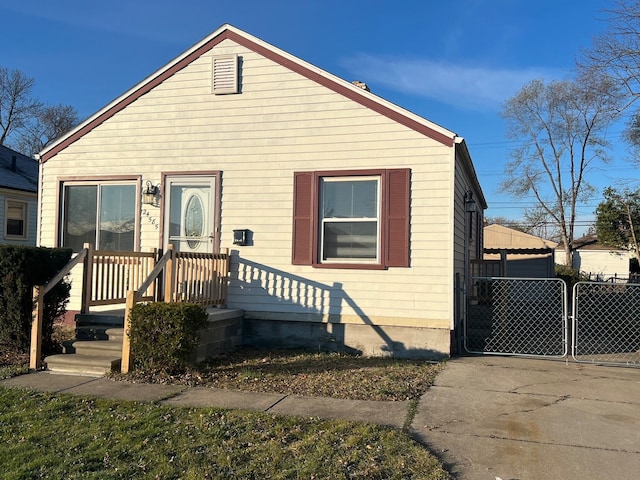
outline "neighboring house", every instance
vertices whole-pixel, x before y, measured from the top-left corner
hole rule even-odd
[[[502,260],[502,275],[510,277],[533,278],[555,278],[555,271],[554,252],[557,247],[557,243],[497,224],[484,226],[484,260]]]
[[[629,278],[631,254],[628,251],[605,246],[598,242],[597,234],[589,234],[573,241],[573,268],[585,274],[589,275],[592,280],[609,280],[616,277],[625,279]],[[556,259],[557,263],[565,265],[565,254],[562,248],[556,249]]]
[[[35,160],[4,146],[0,146],[0,223],[2,230],[0,237],[0,244],[29,245],[33,246],[36,244],[37,216],[38,173],[38,162]]]
[[[227,24],[138,84],[41,152],[40,245],[80,247],[90,241],[99,249],[150,250],[172,244],[182,251],[213,251],[232,246],[228,307],[244,310],[244,341],[258,345],[283,344],[356,349],[366,354],[392,354],[402,356],[445,356],[450,353],[459,319],[453,285],[456,277],[465,274],[468,261],[482,251],[481,238],[485,200],[464,140],[451,131],[384,100],[361,86],[345,81]],[[80,292],[75,288],[69,309],[78,309]]]

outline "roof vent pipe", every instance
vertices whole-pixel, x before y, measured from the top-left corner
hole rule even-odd
[[[363,82],[358,80],[354,80],[356,81],[352,81],[352,84],[366,91],[370,92],[370,90],[366,83]]]
[[[17,170],[17,159],[15,155],[12,156],[11,170],[14,172],[18,171]]]

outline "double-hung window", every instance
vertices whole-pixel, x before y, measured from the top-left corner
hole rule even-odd
[[[27,238],[27,220],[28,206],[27,202],[21,201],[16,201],[7,199],[5,206],[5,224],[4,237],[7,239],[23,240]]]
[[[84,243],[92,243],[97,250],[135,251],[136,211],[137,187],[135,182],[68,182],[63,184],[62,195],[61,245],[65,247],[69,247],[76,251],[82,250]]]
[[[377,262],[379,257],[379,227],[380,207],[379,203],[380,193],[380,176],[365,177],[322,177],[320,181],[321,209],[320,247],[321,257],[321,262]]]
[[[298,265],[311,265],[318,268],[346,268],[379,269],[390,267],[409,267],[410,183],[410,169],[378,169],[373,170],[298,172],[294,173],[294,206],[292,256],[292,263]]]

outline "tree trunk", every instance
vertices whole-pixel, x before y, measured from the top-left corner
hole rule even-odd
[[[573,266],[572,262],[573,254],[571,247],[569,245],[565,245],[564,247],[565,255],[565,265],[572,268]]]
[[[626,202],[626,211],[630,229],[632,241],[632,247],[635,253],[635,256],[640,264],[640,251],[637,238],[635,234],[635,226],[632,217],[631,213],[630,204]]]

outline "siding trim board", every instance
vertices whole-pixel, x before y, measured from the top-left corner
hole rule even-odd
[[[59,140],[43,150],[40,154],[40,162],[44,163],[61,151],[156,87],[225,40],[230,40],[253,51],[357,103],[444,145],[450,147],[455,144],[456,135],[444,129],[440,130],[411,113],[339,78],[334,76],[253,37],[229,25],[223,25],[220,29],[166,66],[151,75]]]

